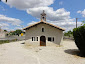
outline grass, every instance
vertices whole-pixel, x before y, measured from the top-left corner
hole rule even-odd
[[[14,40],[0,40],[0,44],[3,44],[13,42],[18,40],[16,39],[12,39]]]
[[[9,40],[0,40],[0,44],[9,43]]]

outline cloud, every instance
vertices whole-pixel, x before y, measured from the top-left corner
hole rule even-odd
[[[0,21],[0,27],[8,27],[10,25],[6,23],[1,23]]]
[[[25,10],[30,8],[39,7],[44,6],[42,7],[48,6],[52,4],[53,4],[54,0],[42,0],[44,1],[40,0],[8,0],[8,2],[6,4],[10,5],[12,7],[16,7],[16,8]],[[5,4],[5,0],[1,0],[4,2]]]
[[[5,30],[10,31],[9,27],[2,27],[1,29]]]
[[[16,27],[21,27],[21,23],[24,22],[19,19],[8,17],[4,15],[0,15],[0,26],[2,29],[11,30],[15,28]]]
[[[76,12],[82,14],[82,17],[85,17],[85,8],[83,11],[80,11],[80,10]]]
[[[68,21],[73,21],[75,19],[71,19],[70,16],[70,12],[65,10],[64,8],[57,9],[55,12],[52,7],[38,7],[36,8],[31,8],[27,10],[27,13],[30,14],[35,17],[40,19],[40,15],[42,12],[42,10],[45,10],[45,12],[47,15],[47,20],[54,21],[59,21],[57,22],[61,21],[59,22]]]
[[[55,10],[51,7],[47,7],[54,3],[54,0],[42,0],[44,1],[40,0],[8,0],[8,2],[6,4],[10,5],[10,7],[14,7],[18,9],[25,10],[26,10],[27,13],[37,18],[38,19],[40,19],[40,15],[44,9],[47,15],[47,22],[51,23],[64,28],[67,30],[65,31],[71,30],[76,27],[74,26],[76,25],[74,21],[75,21],[75,19],[70,17],[70,11],[68,11],[63,8],[62,8]],[[13,26],[13,24],[18,26],[18,27],[15,28],[15,29],[19,27],[20,22],[21,24],[21,20],[13,18],[5,17],[7,16],[2,16],[2,19],[0,16],[0,21],[3,21],[1,20],[11,23]],[[35,23],[37,22],[33,21],[29,23],[27,24],[30,25]],[[59,5],[62,5],[63,3],[63,1],[61,1],[60,0]],[[84,14],[84,12],[82,11],[78,11],[78,13]],[[78,26],[82,25],[81,24],[81,22],[78,22]],[[1,0],[4,2],[5,4],[5,0]],[[17,3],[18,2],[20,3]]]
[[[29,23],[26,25],[31,25],[37,22],[33,21]]]
[[[59,5],[63,5],[63,1],[61,1],[60,0]]]
[[[17,26],[21,24],[23,22],[20,20],[15,18],[11,18],[4,15],[0,15],[0,22],[7,22],[13,24],[11,25],[16,25]]]
[[[55,25],[63,28],[67,30],[65,31],[74,30],[72,29],[76,28],[76,22],[72,21],[68,22],[63,21],[65,22],[48,22],[54,24]],[[78,27],[81,26],[82,22],[77,22],[77,25]]]
[[[0,22],[0,28],[6,30],[10,29],[9,28],[9,24],[8,23],[4,23]]]
[[[13,28],[16,30],[18,29],[22,30],[24,28],[18,27]]]
[[[77,13],[81,13],[80,9],[78,12],[77,10]]]
[[[40,15],[42,12],[42,10],[45,10],[46,15],[47,14],[46,18],[47,16],[47,22],[48,22],[55,25],[66,29],[66,31],[71,30],[76,27],[76,22],[74,22],[75,20],[75,18],[71,18],[70,16],[70,12],[65,10],[64,8],[57,9],[55,12],[52,7],[39,7],[37,8],[31,8],[27,10],[27,13],[32,15],[33,16],[39,19],[40,19]],[[28,23],[28,25],[36,23],[35,21],[30,22],[32,23]],[[78,22],[78,26],[80,26],[82,22]]]

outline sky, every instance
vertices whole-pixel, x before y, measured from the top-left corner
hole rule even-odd
[[[5,1],[6,0],[2,0],[0,3],[0,27],[3,29],[7,29],[5,30],[12,31],[17,29],[21,29],[25,27],[40,21],[40,15],[43,11],[44,9],[45,11],[45,12],[47,15],[46,20],[47,18],[46,22],[50,23],[63,28],[67,31],[72,30],[76,27],[76,19],[74,18],[78,18],[78,26],[81,26],[83,20],[84,22],[85,20],[85,0],[8,0],[7,4]]]

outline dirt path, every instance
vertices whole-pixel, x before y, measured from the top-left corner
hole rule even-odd
[[[20,41],[18,42],[14,42],[1,45],[0,46],[0,64],[85,64],[85,58],[84,58],[77,56],[77,51],[78,53],[77,47],[76,47],[74,42],[72,41],[65,41],[63,42],[63,46],[57,47],[56,45],[54,46],[40,47],[41,46],[37,47],[29,46],[28,47],[23,44],[20,44],[24,42],[25,41]]]

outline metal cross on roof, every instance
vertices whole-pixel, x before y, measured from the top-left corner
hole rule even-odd
[[[46,21],[46,14],[44,10],[43,9],[43,13],[41,15],[41,20]]]
[[[44,9],[43,12],[41,15],[44,16],[46,15]]]
[[[43,9],[43,14],[45,12]]]

